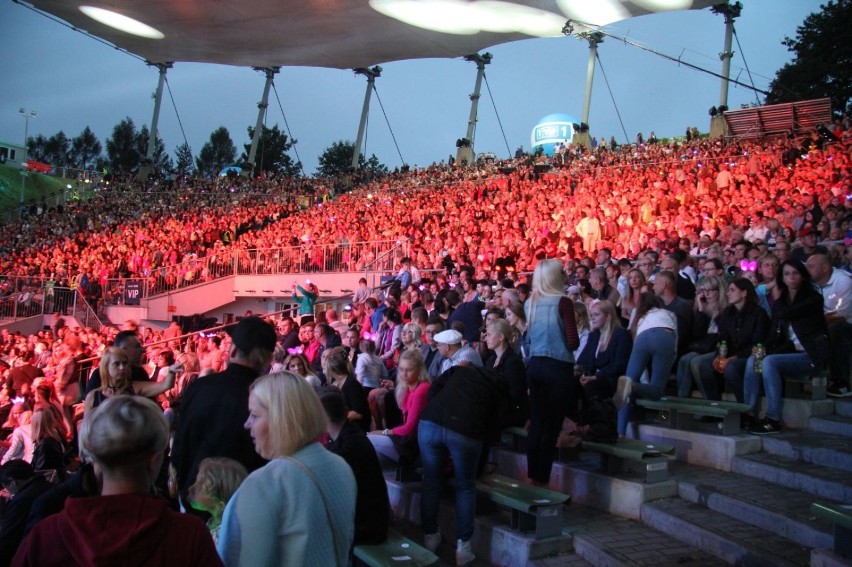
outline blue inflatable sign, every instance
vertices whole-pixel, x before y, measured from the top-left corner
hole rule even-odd
[[[553,114],[543,117],[533,128],[531,134],[531,146],[533,151],[542,146],[545,155],[553,155],[555,146],[558,144],[570,143],[574,132],[573,124],[580,122],[572,116],[565,114]]]

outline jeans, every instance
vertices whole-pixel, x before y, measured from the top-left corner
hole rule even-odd
[[[729,359],[725,367],[723,374],[726,385],[734,394],[737,402],[744,403],[744,378],[747,368],[753,368],[753,356],[746,358],[733,358]]]
[[[530,424],[527,439],[528,478],[539,483],[549,483],[557,440],[566,413],[573,408],[571,397],[579,381],[573,376],[573,364],[546,357],[532,357],[527,368],[527,372],[530,394]]]
[[[751,356],[746,367],[744,388],[745,392],[745,402],[751,406],[755,416],[759,416],[759,400],[761,377],[767,401],[767,417],[776,421],[781,421],[782,415],[782,374],[799,375],[810,373],[813,368],[809,356],[804,352],[795,352],[797,353],[769,355],[764,358],[762,366],[762,376],[754,372],[753,363]]]
[[[672,329],[657,327],[642,332],[636,337],[627,368],[627,375],[633,381],[632,391],[640,397],[656,400],[662,396],[666,384],[670,376],[672,367],[676,357],[676,333]],[[618,431],[620,435],[625,435],[629,412],[629,405],[625,405],[619,412],[618,421]],[[640,377],[650,363],[651,367],[649,384],[645,384],[638,382]]]
[[[700,391],[702,396],[706,399],[710,399],[709,395],[716,389],[714,387],[710,392],[705,386],[705,381],[702,377],[705,373],[712,376],[712,362],[716,355],[715,352],[700,354],[696,352],[688,352],[679,359],[676,376],[677,388],[677,397],[690,397],[694,386],[697,386]],[[709,366],[709,372],[703,370]]]
[[[473,535],[476,497],[475,490],[476,471],[482,445],[481,441],[460,434],[429,421],[421,420],[418,426],[418,438],[423,468],[421,498],[421,520],[423,532],[428,535],[438,532],[438,516],[440,500],[446,469],[446,451],[452,456],[455,477],[456,539],[468,542]]]

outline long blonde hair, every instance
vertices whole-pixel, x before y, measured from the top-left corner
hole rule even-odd
[[[427,370],[425,367],[425,362],[422,354],[420,350],[409,349],[402,352],[399,360],[400,364],[404,360],[411,362],[419,372],[417,384],[424,382],[429,382],[430,378]],[[403,384],[398,384],[394,391],[395,398],[398,406],[400,409],[404,400],[409,393],[409,388],[401,386]]]

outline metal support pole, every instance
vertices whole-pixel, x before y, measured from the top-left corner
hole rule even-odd
[[[366,125],[369,109],[369,105],[372,91],[374,87],[375,78],[381,76],[382,68],[378,66],[370,68],[357,68],[352,70],[357,74],[365,75],[367,78],[367,86],[358,130],[351,165],[353,171],[358,168]]]
[[[597,46],[604,41],[602,32],[584,32],[577,35],[583,39],[586,39],[589,45],[589,58],[587,68],[586,82],[583,106],[581,118],[581,122],[588,124],[589,122],[590,107],[592,94],[593,82],[597,53]]]
[[[167,70],[173,66],[173,63],[161,63],[157,64],[151,64],[159,69],[159,74],[158,85],[155,97],[155,102],[150,131],[146,157],[147,165],[152,165],[155,152],[158,126],[158,122],[165,79]]]
[[[23,146],[24,150],[23,159],[21,160],[23,164],[29,159],[28,152],[28,123],[30,118],[34,118],[37,116],[37,112],[33,110],[28,111],[24,108],[20,108],[19,112],[25,120],[25,133]],[[21,177],[20,204],[23,205],[24,201],[25,185],[27,172],[23,170],[21,172]],[[23,214],[22,210],[19,214]]]
[[[721,83],[719,106],[727,106],[730,71],[730,64],[733,56],[732,45],[734,20],[741,15],[742,5],[739,1],[732,4],[720,4],[712,7],[711,9],[714,13],[723,15],[725,20],[725,34],[724,51],[719,54],[722,64],[722,73],[723,77]]]
[[[268,106],[268,97],[272,84],[274,75],[279,72],[280,67],[273,67],[271,68],[253,68],[256,70],[264,72],[266,79],[262,99],[258,104],[258,114],[251,144],[248,160],[252,170],[249,174],[253,173],[256,164],[255,163],[258,145],[263,125],[263,121],[264,115]]]
[[[490,53],[486,53],[481,56],[477,54],[467,56],[463,59],[476,63],[477,73],[474,91],[470,96],[471,106],[466,134],[465,137],[470,143],[470,148],[474,147],[475,128],[478,117],[478,101],[480,97],[481,85],[484,75],[486,65],[490,63],[493,57]]]

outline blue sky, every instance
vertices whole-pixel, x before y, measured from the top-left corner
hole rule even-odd
[[[24,119],[17,113],[20,106],[39,113],[29,124],[29,135],[51,135],[62,129],[70,138],[89,125],[104,144],[115,124],[128,115],[138,127],[151,121],[158,71],[133,58],[11,2],[0,2],[0,77],[0,140],[20,142],[24,134]],[[431,59],[386,63],[376,86],[405,163],[424,166],[448,158],[465,132],[476,66],[462,60]],[[485,73],[511,152],[519,146],[530,147],[530,131],[540,118],[553,113],[581,114],[588,52],[587,43],[574,38],[530,39],[490,47],[494,60]],[[598,47],[601,61],[629,137],[654,130],[658,137],[682,135],[687,125],[709,130],[708,108],[718,104],[720,80],[608,38]],[[366,83],[364,78],[344,70],[288,66],[277,75],[275,85],[307,174],[314,173],[320,153],[335,140],[355,140]],[[177,63],[167,76],[189,144],[196,156],[215,128],[226,126],[239,150],[248,142],[246,128],[256,120],[256,105],[262,93],[264,76],[250,69],[194,63]],[[734,23],[743,50],[735,42],[731,76],[747,83],[746,62],[757,87],[766,90],[776,70],[791,58],[780,40],[793,34],[806,16],[819,8],[819,0],[743,0],[742,16]],[[719,73],[724,34],[723,18],[705,10],[648,15],[607,26],[610,32]],[[589,124],[594,136],[625,140],[600,67],[596,71]],[[366,150],[391,167],[402,164],[376,96],[372,98]],[[488,91],[483,84],[475,148],[505,157],[508,152]],[[166,92],[158,129],[171,155],[183,139],[175,110]],[[754,92],[731,84],[729,108],[755,102]],[[283,116],[272,91],[267,123],[284,126]]]

